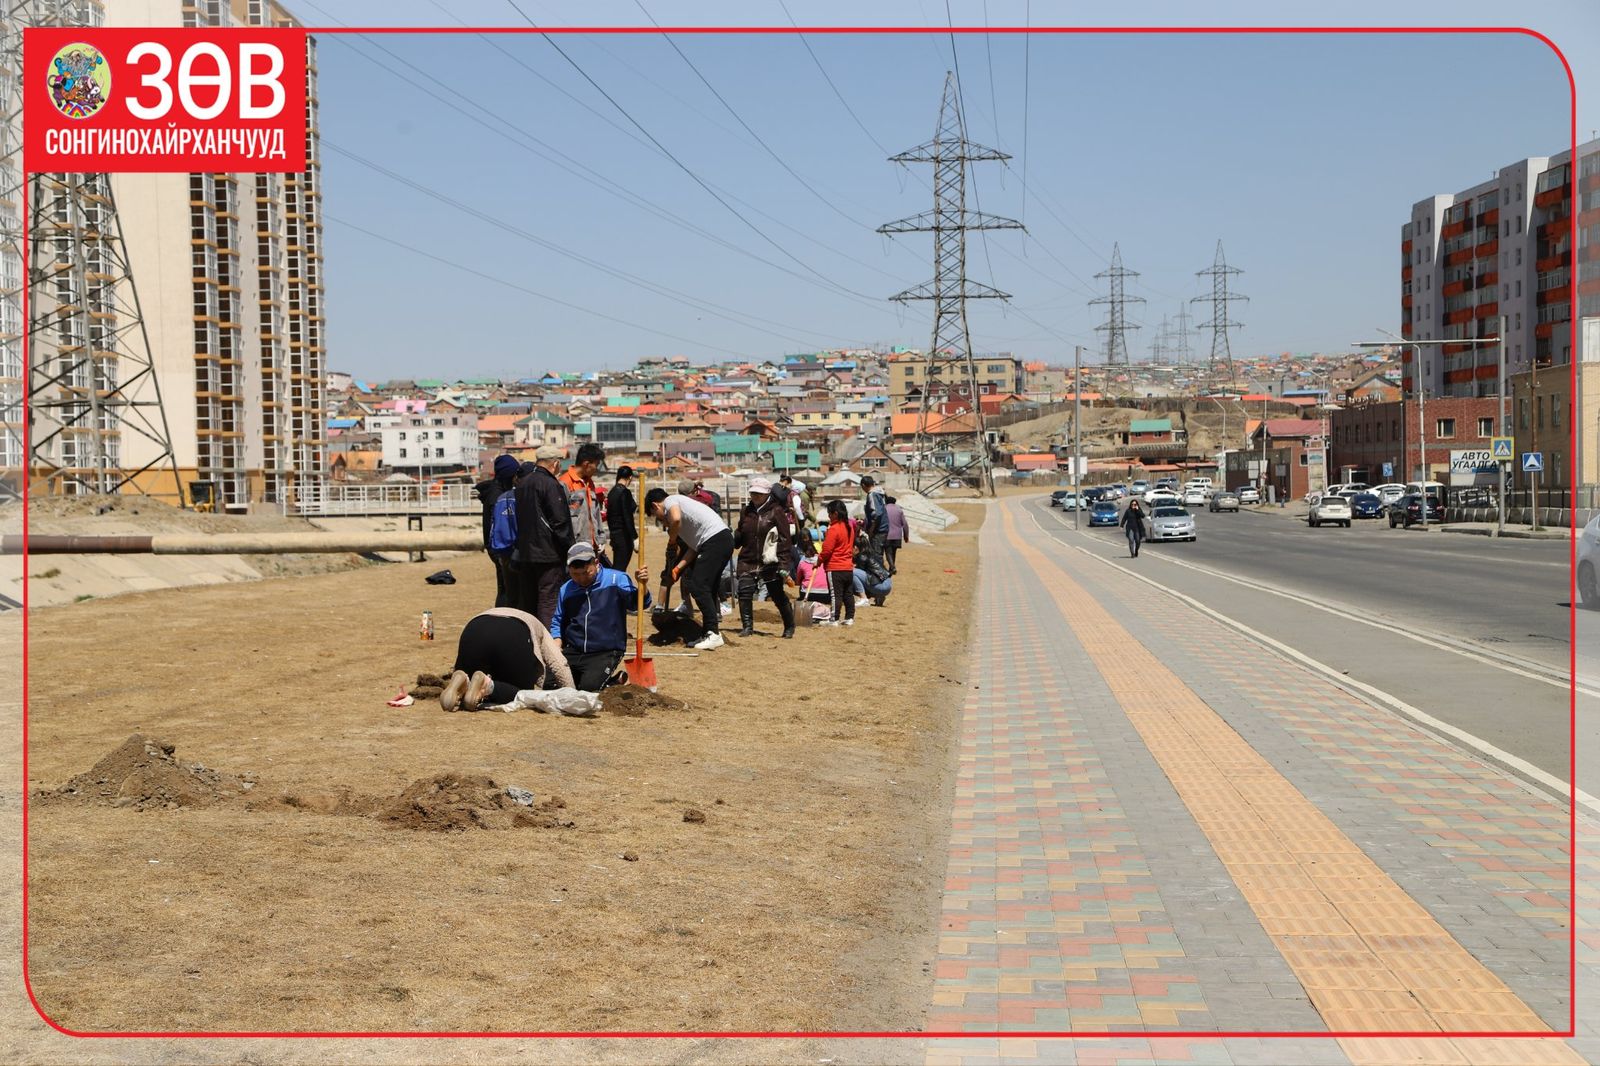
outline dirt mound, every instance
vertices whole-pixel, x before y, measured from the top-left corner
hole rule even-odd
[[[638,717],[644,716],[650,711],[682,711],[688,706],[684,701],[652,692],[646,688],[630,684],[604,689],[600,694],[602,709],[609,714]]]
[[[254,775],[233,776],[196,763],[184,765],[174,758],[175,745],[134,734],[85,772],[76,776],[58,789],[36,794],[39,802],[83,803],[143,810],[158,808],[203,807],[235,799],[248,793],[255,785]]]
[[[567,806],[560,797],[552,796],[540,802],[524,790],[504,785],[487,776],[447,773],[417,780],[379,810],[376,818],[396,828],[446,832],[472,829],[567,828],[574,824],[560,814]]]

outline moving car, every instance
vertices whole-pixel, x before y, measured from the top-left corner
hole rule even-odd
[[[1106,487],[1108,494],[1107,498],[1113,499],[1125,497],[1128,494],[1126,486],[1120,483],[1116,483]]]
[[[1375,519],[1382,516],[1384,509],[1381,499],[1375,492],[1365,491],[1350,496],[1350,504],[1353,517],[1360,519],[1367,518]]]
[[[1423,520],[1422,495],[1414,493],[1409,493],[1387,508],[1390,529],[1399,525],[1409,528],[1413,523],[1420,524]],[[1427,502],[1426,521],[1434,523],[1442,523],[1444,518],[1444,510],[1440,496],[1430,494],[1426,498]]]
[[[1324,524],[1339,524],[1349,528],[1352,522],[1352,510],[1349,501],[1341,496],[1323,493],[1311,503],[1308,515],[1308,524],[1314,528]]]
[[[1217,512],[1225,510],[1237,512],[1240,506],[1240,499],[1238,494],[1229,490],[1219,490],[1212,495],[1209,502],[1208,509],[1213,512]]]
[[[1137,497],[1142,497],[1150,488],[1150,483],[1145,479],[1137,479],[1131,482],[1129,490],[1130,495]]]
[[[1116,504],[1108,501],[1101,501],[1093,504],[1090,510],[1089,527],[1106,526],[1117,526],[1120,520],[1119,510]]]
[[[1198,505],[1206,503],[1206,488],[1199,486],[1190,486],[1185,489],[1182,495],[1182,500],[1185,505]]]
[[[1160,489],[1175,489],[1178,485],[1178,479],[1175,477],[1168,476],[1160,478],[1156,481],[1155,488]]]
[[[1577,568],[1576,581],[1580,601],[1583,607],[1590,610],[1600,609],[1600,579],[1597,575],[1597,568],[1600,564],[1600,514],[1596,514],[1584,527],[1579,535],[1576,547]]]
[[[1159,506],[1154,508],[1149,519],[1151,540],[1196,540],[1195,518],[1182,506]]]
[[[1408,492],[1405,485],[1397,483],[1386,483],[1372,487],[1370,491],[1376,493],[1380,498],[1382,504],[1386,507],[1398,500]]]
[[[1257,488],[1252,485],[1245,485],[1236,490],[1240,504],[1260,504],[1260,494]]]
[[[1153,491],[1147,494],[1145,500],[1146,504],[1152,508],[1160,506],[1183,506],[1183,499],[1176,493],[1167,489]]]

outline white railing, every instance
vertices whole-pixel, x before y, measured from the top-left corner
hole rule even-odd
[[[459,483],[394,483],[360,484],[324,483],[302,494],[293,503],[285,502],[285,514],[308,516],[346,516],[400,514],[470,514],[482,511],[472,485]]]

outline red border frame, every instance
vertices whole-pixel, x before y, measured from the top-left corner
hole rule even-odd
[[[492,1031],[71,1031],[46,1015],[32,988],[28,964],[28,831],[29,819],[28,736],[29,560],[28,477],[23,477],[22,770],[22,977],[30,1004],[45,1023],[64,1035],[82,1038],[140,1039],[265,1038],[622,1038],[959,1039],[1183,1039],[1198,1042],[1232,1038],[1303,1039],[1567,1039],[1576,1037],[1576,859],[1577,855],[1576,750],[1576,514],[1569,516],[1569,859],[1569,1020],[1565,1031],[1181,1031],[846,1031],[842,1032],[638,1031]],[[1547,46],[1560,61],[1569,83],[1570,199],[1569,291],[1571,348],[1570,395],[1577,399],[1578,310],[1577,271],[1578,210],[1576,84],[1568,58],[1550,38],[1530,28],[1512,26],[1246,27],[1213,26],[977,27],[709,27],[705,26],[515,27],[345,27],[303,27],[309,35],[368,34],[463,34],[494,33],[580,35],[921,34],[1066,34],[1401,35],[1511,34],[1532,37]],[[23,454],[31,453],[30,406],[23,390]],[[20,212],[24,263],[28,258],[29,204],[25,194]],[[1577,454],[1577,418],[1569,421],[1569,448]],[[23,285],[21,320],[28,321],[28,284]]]

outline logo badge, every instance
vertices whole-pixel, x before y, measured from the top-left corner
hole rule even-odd
[[[52,101],[60,113],[71,119],[84,119],[94,115],[109,101],[111,89],[111,71],[99,49],[85,43],[73,43],[63,47],[55,54],[48,68],[48,84]]]

